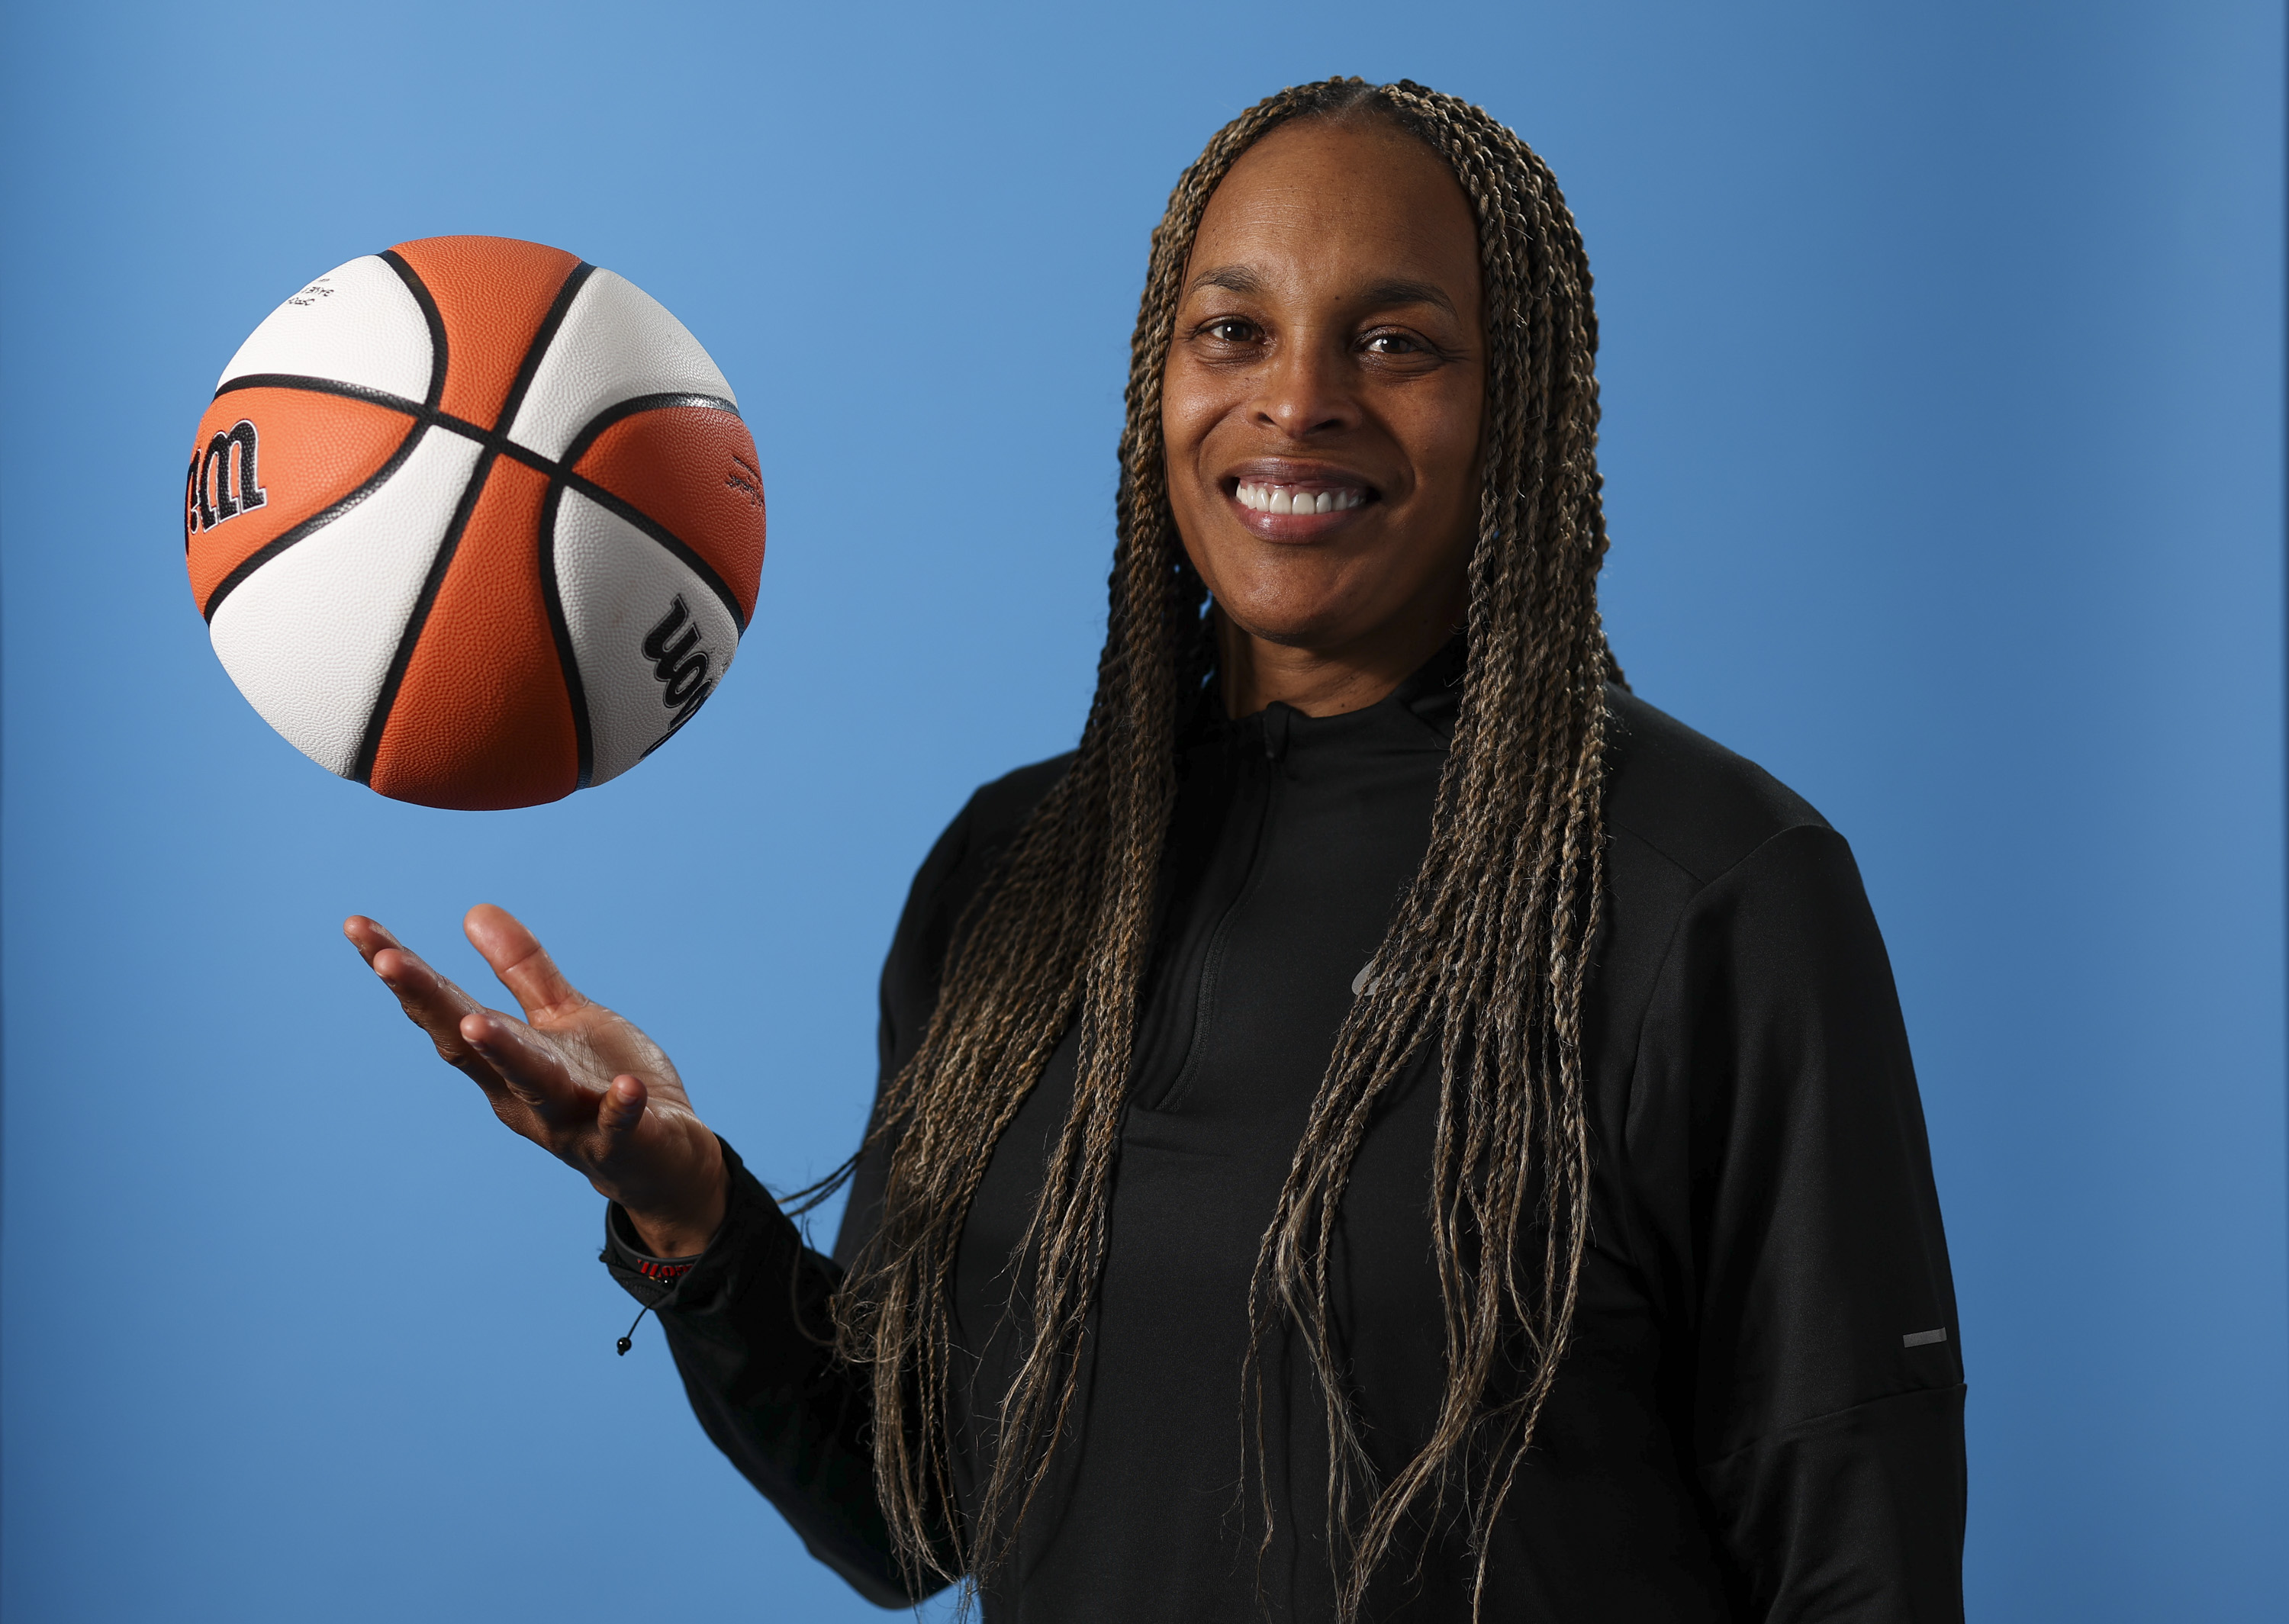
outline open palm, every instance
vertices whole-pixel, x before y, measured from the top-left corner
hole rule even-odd
[[[502,1122],[582,1173],[598,1191],[626,1207],[648,1247],[660,1255],[684,1255],[702,1250],[722,1219],[725,1173],[717,1140],[693,1112],[679,1076],[666,1054],[638,1027],[572,988],[532,933],[503,909],[480,904],[465,917],[464,932],[524,1012],[522,1020],[484,1007],[406,948],[378,922],[361,915],[346,920],[344,933],[446,1061],[476,1081]]]

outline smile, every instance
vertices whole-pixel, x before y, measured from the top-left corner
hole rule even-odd
[[[1310,514],[1344,511],[1360,506],[1366,500],[1366,492],[1357,488],[1319,488],[1243,481],[1237,487],[1236,498],[1241,506],[1256,512],[1277,514]]]

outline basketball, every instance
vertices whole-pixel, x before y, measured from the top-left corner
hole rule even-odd
[[[510,239],[460,235],[409,242],[329,271],[278,306],[231,358],[195,433],[183,501],[187,575],[221,665],[263,720],[320,766],[397,800],[451,809],[496,809],[548,802],[624,774],[690,720],[728,670],[754,604],[765,543],[765,505],[754,445],[723,375],[679,321],[628,281],[556,248]]]

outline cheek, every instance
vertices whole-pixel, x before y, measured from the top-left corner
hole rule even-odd
[[[1186,550],[1205,570],[1205,561],[1199,557],[1202,533],[1208,529],[1215,493],[1203,484],[1200,464],[1207,441],[1222,417],[1222,405],[1212,390],[1202,386],[1205,381],[1173,361],[1164,377],[1160,413],[1165,476],[1168,496]]]
[[[1483,388],[1474,375],[1466,388],[1457,390],[1440,402],[1435,422],[1428,426],[1436,445],[1436,455],[1449,470],[1458,472],[1473,469],[1479,465],[1484,416]]]
[[[1217,404],[1193,370],[1172,360],[1162,381],[1161,426],[1172,477],[1197,458],[1202,442],[1217,418]]]
[[[1426,476],[1426,506],[1449,522],[1476,514],[1482,482],[1481,437],[1483,416],[1482,401],[1474,386],[1470,392],[1438,401],[1408,426],[1412,459]]]

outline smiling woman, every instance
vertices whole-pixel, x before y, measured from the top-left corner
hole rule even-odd
[[[1238,714],[1280,698],[1314,716],[1373,704],[1464,621],[1467,565],[1475,531],[1486,378],[1477,234],[1469,203],[1451,170],[1419,140],[1382,120],[1286,124],[1246,151],[1209,200],[1194,242],[1162,386],[1169,499],[1186,551],[1218,609],[1220,673]]]
[[[527,1016],[486,1011],[363,918],[347,932],[412,1016],[514,1127],[574,1165],[609,1198],[606,1262],[662,1321],[702,1426],[821,1557],[885,1605],[964,1582],[992,1620],[1942,1620],[1959,1617],[1964,1460],[1953,1300],[1914,1079],[1882,944],[1843,840],[1785,787],[1631,696],[1603,637],[1594,320],[1582,244],[1548,169],[1484,112],[1416,85],[1331,81],[1275,95],[1226,126],[1178,184],[1154,243],[1132,354],[1107,642],[1080,749],[979,789],[918,875],[882,977],[881,1085],[833,1257],[810,1252],[785,1212],[693,1113],[670,1063],[634,1027],[574,991],[522,926],[481,907],[467,927]]]

